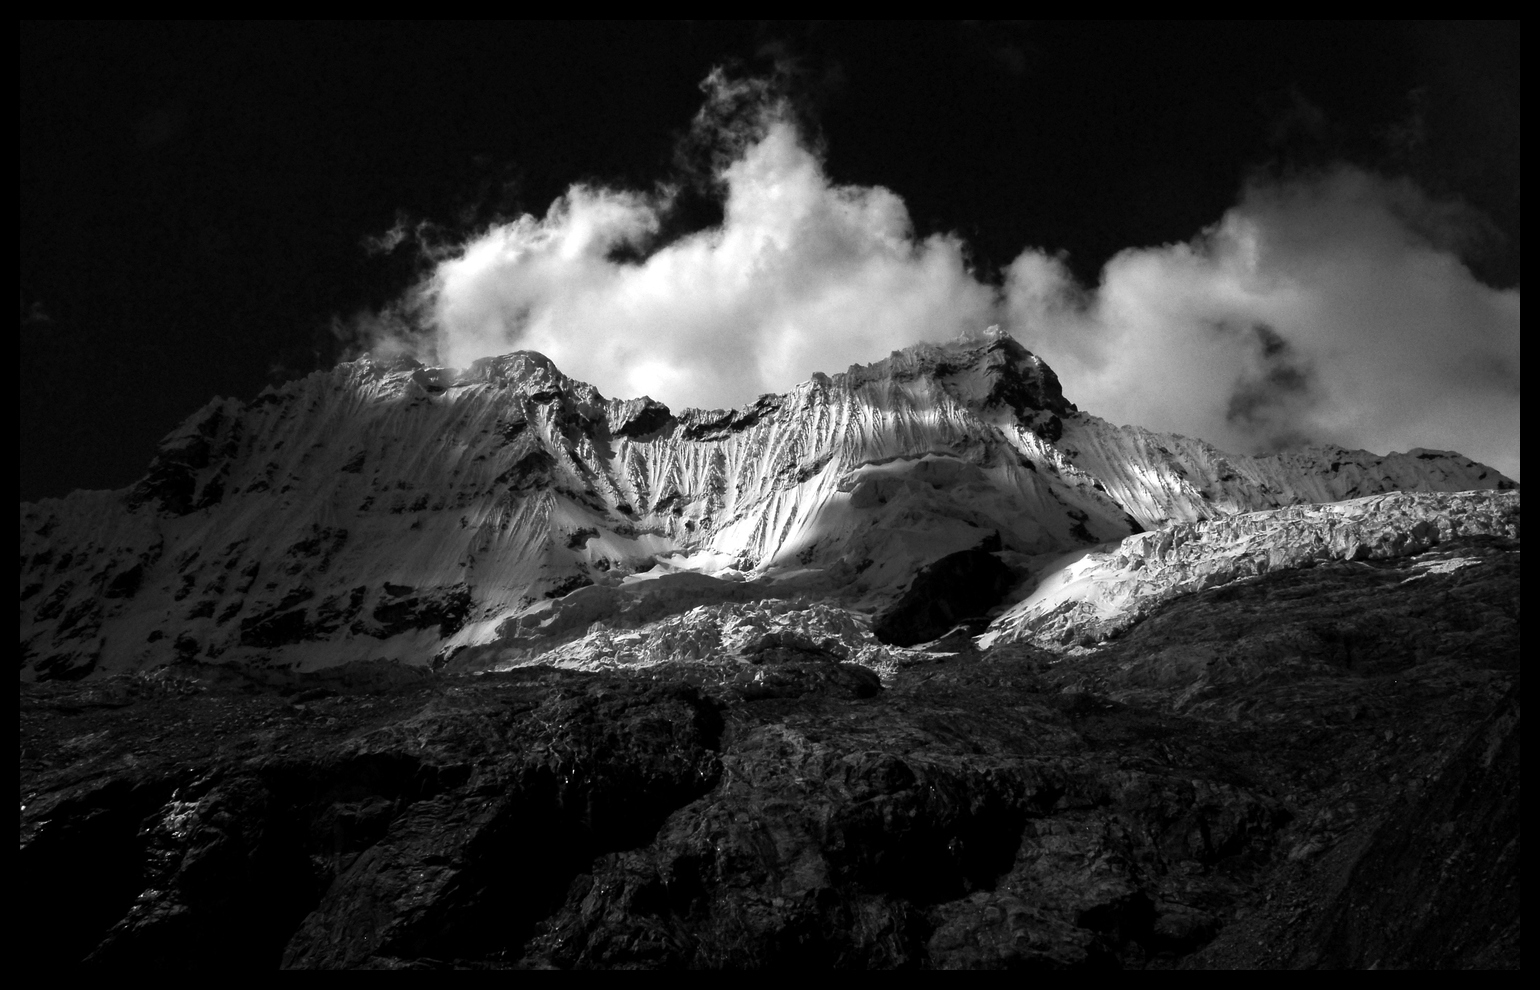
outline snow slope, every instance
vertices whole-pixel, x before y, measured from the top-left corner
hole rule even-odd
[[[1491,468],[1453,452],[1418,449],[1383,456],[1333,445],[1309,445],[1263,457],[1229,455],[1204,441],[1132,427],[1118,427],[1096,417],[1081,413],[1066,418],[1063,436],[1056,445],[1068,463],[1095,477],[1145,528],[1154,529],[1172,522],[1187,522],[1304,503],[1331,502],[1394,491],[1460,491],[1516,488],[1516,484]]]
[[[1052,371],[1008,336],[992,331],[940,345],[922,344],[735,410],[671,410],[649,399],[611,400],[529,351],[480,360],[464,372],[363,358],[265,392],[251,403],[215,399],[165,439],[146,477],[126,492],[84,492],[21,507],[23,677],[74,677],[191,657],[318,667],[367,658],[439,663],[463,649],[577,638],[606,607],[659,617],[707,604],[812,595],[860,608],[895,595],[921,565],[998,535],[1006,558],[1018,563],[1120,539],[1152,523],[1249,510],[1368,486],[1449,489],[1512,483],[1453,454],[1346,458],[1330,483],[1317,478],[1333,452],[1255,459],[1227,456],[1199,442],[1106,425],[1067,403]]]
[[[1027,641],[1046,646],[1087,645],[1117,634],[1173,598],[1267,573],[1328,560],[1358,560],[1411,555],[1460,536],[1493,535],[1516,539],[1520,536],[1520,492],[1473,491],[1458,493],[1397,492],[1325,504],[1300,505],[1181,524],[1129,537],[1112,546],[1068,555],[1043,570],[1032,593],[993,621],[978,645]]]

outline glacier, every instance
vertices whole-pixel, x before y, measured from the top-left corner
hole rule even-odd
[[[1032,593],[999,615],[979,640],[980,647],[1023,641],[1045,646],[1088,646],[1116,636],[1175,597],[1290,568],[1309,567],[1325,561],[1362,561],[1413,556],[1463,537],[1488,536],[1520,539],[1520,496],[1516,490],[1492,493],[1389,493],[1332,503],[1299,505],[1181,524],[1138,535],[1093,551],[1068,555],[1041,571]]]
[[[365,357],[265,391],[251,402],[216,398],[164,439],[146,477],[125,491],[79,493],[20,506],[22,679],[75,678],[189,659],[312,670],[367,659],[474,670],[537,661],[571,664],[642,662],[614,631],[690,628],[834,608],[843,650],[879,669],[904,654],[871,641],[868,616],[900,593],[923,564],[988,544],[1020,579],[1008,611],[985,638],[1023,636],[1022,602],[1041,602],[1040,580],[1076,567],[1066,556],[1101,559],[1140,533],[1401,491],[1417,505],[1402,512],[1438,516],[1437,493],[1516,490],[1510,478],[1455,453],[1419,450],[1385,456],[1319,445],[1257,458],[1226,453],[1198,440],[1107,423],[1068,402],[1052,369],[995,328],[940,344],[921,344],[731,410],[673,410],[649,398],[609,399],[532,351],[482,359],[462,371]]]

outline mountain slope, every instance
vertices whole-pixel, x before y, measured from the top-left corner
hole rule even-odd
[[[1071,465],[1092,475],[1146,528],[1306,503],[1331,502],[1397,491],[1450,492],[1488,489],[1507,490],[1518,486],[1495,470],[1454,452],[1419,449],[1383,456],[1328,444],[1308,445],[1267,456],[1249,457],[1230,455],[1203,441],[1129,426],[1118,427],[1083,412],[1065,419],[1064,434],[1056,445]]]
[[[555,624],[574,590],[595,584],[662,614],[705,602],[811,594],[862,607],[892,599],[921,565],[988,542],[1024,575],[1040,560],[1127,536],[1152,523],[1249,510],[1359,490],[1496,488],[1511,481],[1455,455],[1344,456],[1330,449],[1259,459],[1228,456],[1196,441],[1111,426],[1079,412],[1064,398],[1052,370],[1006,335],[991,332],[941,345],[920,345],[732,411],[672,410],[649,399],[611,400],[529,351],[480,360],[465,372],[362,359],[265,392],[250,404],[216,399],[166,438],[147,476],[127,492],[84,492],[21,507],[23,677],[68,678],[195,657],[315,668],[375,657],[422,663]]]
[[[562,671],[543,664],[477,677],[371,663],[305,674],[188,662],[149,672],[20,686],[20,931],[23,965],[127,967],[471,968],[1028,967],[1517,967],[1519,963],[1521,556],[1517,541],[1478,536],[1409,556],[1287,570],[1173,599],[1127,634],[1070,659],[1024,645],[938,648],[884,679],[813,644],[760,634],[782,616],[745,614],[718,639],[745,660],[717,666],[670,647],[674,660],[644,670]],[[799,629],[840,636],[838,609]]]
[[[1139,534],[1097,551],[1068,556],[1043,570],[1032,593],[997,617],[979,641],[981,646],[1027,641],[1043,645],[1091,644],[1115,636],[1177,597],[1274,572],[1334,561],[1360,561],[1410,557],[1451,541],[1479,537],[1520,539],[1520,496],[1518,492],[1414,493],[1399,492],[1332,503],[1301,505],[1175,525],[1163,530]],[[1462,557],[1427,565],[1448,571],[1465,565]],[[1420,570],[1409,581],[1426,575]]]

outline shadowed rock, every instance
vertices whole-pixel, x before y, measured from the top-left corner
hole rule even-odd
[[[988,968],[1389,966],[1518,966],[1518,542],[1480,537],[1438,546],[1436,554],[1273,573],[1175,601],[1119,639],[1066,660],[1022,643],[918,660],[885,680],[841,658],[837,642],[778,628],[759,633],[729,658],[669,662],[593,673],[530,666],[501,674],[444,676],[382,662],[309,674],[186,663],[156,673],[22,686],[20,884],[30,897],[18,936],[37,965],[227,970],[231,968]]]
[[[881,642],[901,646],[909,646],[939,637],[966,620],[983,616],[998,603],[1015,581],[1010,569],[993,554],[982,549],[971,549],[948,555],[921,569],[903,596],[873,617],[872,632]]]

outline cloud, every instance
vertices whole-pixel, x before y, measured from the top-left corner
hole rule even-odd
[[[1383,452],[1421,447],[1454,449],[1519,475],[1519,293],[1483,286],[1460,262],[1458,252],[1480,228],[1480,217],[1456,203],[1432,200],[1411,184],[1348,168],[1293,179],[1254,182],[1220,220],[1189,242],[1125,250],[1107,263],[1095,288],[1076,284],[1059,257],[1026,249],[997,280],[982,279],[969,265],[966,245],[953,234],[917,238],[904,202],[890,189],[835,184],[774,86],[713,74],[703,86],[708,98],[683,146],[722,205],[721,224],[661,243],[677,187],[640,191],[574,185],[544,213],[494,225],[460,245],[421,244],[435,264],[425,284],[395,307],[339,326],[339,334],[455,367],[518,348],[542,351],[567,373],[620,398],[648,394],[673,406],[730,407],[911,344],[1001,323],[1057,370],[1072,401],[1108,419],[1197,436],[1242,454],[1308,441],[1326,441]]]
[[[1519,477],[1519,291],[1491,289],[1474,278],[1456,253],[1483,221],[1458,204],[1431,200],[1410,183],[1343,167],[1309,177],[1254,183],[1220,221],[1190,242],[1121,252],[1108,263],[1094,292],[1076,286],[1056,258],[1027,251],[1012,264],[1006,281],[1009,322],[1019,339],[1055,367],[1074,401],[1105,418],[1202,437],[1225,449],[1252,453],[1312,439],[1383,452],[1417,447],[1454,449]]]
[[[690,234],[648,252],[671,203],[669,189],[645,193],[574,185],[540,218],[529,216],[494,226],[438,266],[424,292],[439,361],[460,367],[479,357],[523,347],[543,352],[567,373],[617,395],[649,394],[672,405],[733,406],[808,378],[812,373],[876,359],[895,348],[988,325],[998,292],[970,273],[961,241],[948,235],[917,239],[903,201],[888,189],[833,185],[791,119],[756,91],[729,87],[721,80],[696,125],[714,135],[713,148],[729,148],[714,170],[724,209],[721,226]]]

